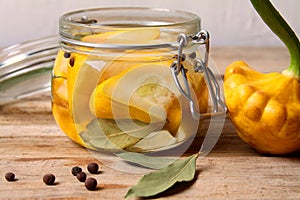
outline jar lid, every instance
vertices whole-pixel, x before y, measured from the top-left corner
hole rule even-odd
[[[59,48],[57,35],[54,35],[25,42],[8,47],[4,49],[0,50],[0,105],[14,101],[36,94],[50,91],[51,79],[51,73],[57,52]]]

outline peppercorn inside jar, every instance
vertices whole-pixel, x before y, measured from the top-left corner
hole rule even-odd
[[[203,70],[195,70],[196,63],[204,57],[199,49],[199,40],[195,39],[200,30],[200,20],[198,16],[188,12],[160,9],[136,8],[101,8],[67,13],[60,18],[60,48],[54,65],[52,80],[52,107],[54,118],[62,130],[73,140],[81,145],[93,149],[115,151],[152,152],[172,148],[194,138],[198,131],[200,121],[199,117],[195,117],[195,113],[205,113],[210,112],[209,88]]]

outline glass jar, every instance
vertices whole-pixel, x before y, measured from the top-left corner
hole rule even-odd
[[[215,115],[224,114],[226,109],[222,100],[218,82],[215,77],[215,70],[208,67],[209,36],[207,32],[200,29],[200,19],[197,15],[187,12],[162,9],[138,8],[100,8],[67,13],[60,18],[60,49],[57,55],[52,74],[52,107],[54,118],[62,130],[73,140],[79,144],[94,150],[106,150],[116,152],[122,151],[139,152],[155,152],[185,145],[187,149],[199,131],[202,121]]]

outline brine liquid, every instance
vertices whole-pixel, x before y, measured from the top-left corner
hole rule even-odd
[[[171,52],[165,49],[141,51],[137,50],[130,50],[119,52],[114,51],[108,52],[104,55],[94,54],[92,50],[88,52],[68,52],[63,49],[58,53],[53,72],[52,83],[52,104],[54,118],[63,131],[74,141],[84,146],[95,149],[119,151],[124,150],[138,152],[156,151],[171,148],[195,136],[200,122],[191,116],[188,100],[179,92],[169,69],[176,56]],[[108,42],[113,43],[123,41],[130,43],[130,39],[144,43],[160,40],[161,33],[143,31],[146,32],[110,33],[97,34],[83,37],[83,41],[104,43]],[[200,112],[206,112],[208,105],[208,93],[205,81],[202,74],[193,72],[192,59],[187,56],[183,64],[186,69],[192,95],[198,104],[197,107]]]

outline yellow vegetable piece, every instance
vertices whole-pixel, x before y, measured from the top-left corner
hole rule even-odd
[[[82,41],[87,42],[97,43],[108,44],[145,44],[152,40],[159,38],[160,34],[160,30],[155,28],[131,28],[133,29],[124,30],[108,31],[110,32],[101,33],[87,36],[82,39]]]
[[[90,107],[95,116],[99,118],[130,118],[139,120],[146,123],[152,123],[166,120],[166,119],[170,109],[174,112],[168,116],[173,118],[177,118],[172,116],[176,113],[181,117],[180,105],[176,97],[180,95],[175,85],[170,73],[169,68],[164,65],[154,64],[145,64],[132,67],[124,71],[117,75],[110,78],[98,85],[91,96]],[[167,119],[169,123],[177,122],[180,120]],[[174,128],[174,130],[178,128],[179,124]]]
[[[74,67],[69,69],[69,71],[75,79],[70,79],[73,81],[68,81],[68,89],[70,97],[69,100],[69,108],[73,116],[75,123],[87,123],[91,121],[94,117],[91,113],[88,106],[90,97],[93,90],[97,85],[99,77],[100,72],[96,69],[89,65],[85,62],[82,66],[79,60],[79,66],[77,69],[77,63],[75,63]],[[70,72],[73,71],[75,72]]]
[[[171,55],[167,56],[165,51],[163,50],[150,51],[128,50],[126,52],[110,62],[108,62],[106,66],[101,70],[101,77],[99,81],[99,83],[100,83],[109,78],[113,76],[117,75],[123,71],[133,66],[135,66],[148,63],[155,63],[165,65],[169,67],[170,67],[173,61]]]
[[[247,64],[241,61],[236,61],[226,68],[224,86],[225,98],[231,120],[235,126],[238,134],[241,138],[251,145],[260,152],[274,154],[286,154],[300,150],[300,83],[297,79],[283,75],[280,73],[273,73],[263,74],[250,69]]]
[[[59,77],[53,77],[52,80],[52,101],[53,103],[63,107],[68,108],[69,107],[68,98],[67,84],[67,80],[65,78]]]
[[[80,137],[78,133],[84,130],[87,123],[88,123],[94,118],[89,109],[87,105],[89,101],[90,95],[92,91],[96,86],[98,81],[99,76],[99,72],[95,69],[85,63],[87,55],[75,53],[71,54],[70,58],[64,58],[64,53],[65,52],[61,51],[58,53],[58,57],[54,67],[54,75],[52,79],[52,102],[53,106],[52,111],[57,123],[58,123],[61,128],[71,139],[80,144],[83,145],[83,142]],[[60,69],[68,70],[67,71],[64,78],[58,74],[64,75]]]
[[[59,50],[57,57],[54,64],[52,82],[52,102],[55,104],[68,108],[69,103],[68,102],[68,97],[67,80],[68,60],[69,59],[64,58],[64,53],[66,53],[62,50]]]
[[[192,94],[195,94],[198,101],[197,104],[198,102],[199,112],[202,113],[206,113],[208,110],[208,95],[209,95],[207,86],[205,80],[204,76],[202,73],[198,73],[194,72],[194,68],[188,63],[183,62],[184,66],[188,71],[187,72],[187,76],[190,86],[191,87],[193,92]]]
[[[118,74],[124,70],[135,65],[148,62],[154,62],[166,60],[171,61],[165,57],[160,59],[159,55],[166,52],[162,50],[151,51],[143,50],[128,50],[119,53],[115,51],[111,50],[112,55],[117,57],[110,56],[104,57],[104,60],[106,60],[107,64],[101,71],[101,77],[99,83],[113,76]],[[133,28],[126,30],[118,30],[101,33],[86,36],[82,38],[82,41],[87,42],[105,44],[129,44],[131,45],[153,43],[153,39],[154,41],[160,37],[160,30],[157,28],[146,28]]]
[[[108,82],[113,80],[112,79],[110,79],[97,86],[97,88],[92,92],[89,104],[91,112],[98,118],[120,119],[125,118],[139,119],[141,121],[148,123],[151,121],[149,114],[141,110],[136,108],[129,105],[123,104],[119,102],[115,101],[108,96],[110,95],[105,93],[103,87],[107,84],[113,84]],[[113,112],[112,107],[113,108],[118,111],[118,114],[114,116]],[[128,116],[127,108],[128,109],[130,110],[130,116]]]
[[[52,109],[54,118],[60,127],[63,132],[69,136],[69,138],[81,145],[85,146],[84,142],[82,140],[77,132],[77,129],[74,123],[73,124],[73,119],[71,114],[68,108],[63,107],[54,103],[52,105]]]
[[[58,52],[54,65],[53,73],[54,77],[65,77],[65,78],[67,77],[68,63],[68,58],[67,60],[64,56],[65,51],[64,51],[60,49]]]

